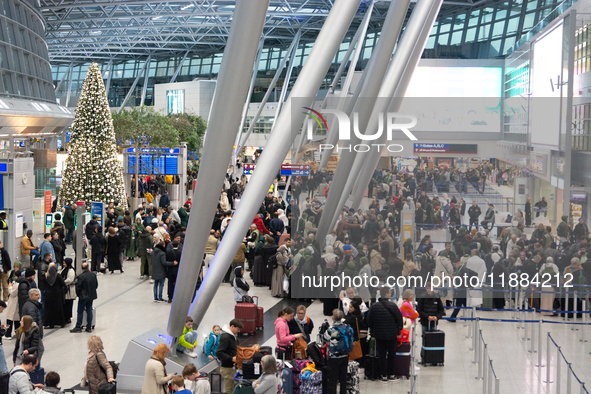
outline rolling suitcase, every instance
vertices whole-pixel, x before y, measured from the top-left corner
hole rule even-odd
[[[300,394],[322,394],[322,382],[323,380],[322,371],[312,372],[307,371],[300,374],[300,385],[299,390]]]
[[[246,359],[248,360],[243,360],[242,364],[243,378],[250,380],[258,379],[261,374],[261,364],[253,360],[255,359]]]
[[[282,393],[285,394],[293,394],[293,373],[292,369],[284,365],[282,370],[281,373],[282,389]]]
[[[403,376],[408,378],[410,375],[411,350],[411,344],[408,342],[403,342],[398,346],[396,350],[395,367],[395,376]]]
[[[209,374],[209,382],[211,390],[211,394],[217,394],[222,393],[222,382],[221,373],[212,372],[210,373]]]
[[[96,324],[96,308],[94,307],[92,308],[93,316],[92,321],[91,328],[94,329]],[[87,313],[85,309],[83,312],[82,327],[86,327],[87,325]]]
[[[260,353],[264,355],[273,355],[273,351],[272,347],[268,346],[261,346],[259,352]]]
[[[255,286],[265,286],[265,263],[262,256],[255,256],[254,260],[253,275],[253,281]]]
[[[423,337],[421,352],[422,365],[444,365],[445,337],[445,333],[439,329],[435,331],[423,331],[422,335]]]
[[[359,364],[355,361],[349,361],[348,365],[347,374],[346,387],[347,385],[347,394],[359,394],[360,392],[359,383],[360,385],[359,372]]]
[[[256,332],[257,314],[257,306],[253,303],[237,303],[235,306],[235,318],[241,321],[243,325],[241,332],[251,335]]]
[[[379,379],[381,374],[378,359],[376,356],[371,355],[367,355],[365,358],[365,379],[374,380]]]

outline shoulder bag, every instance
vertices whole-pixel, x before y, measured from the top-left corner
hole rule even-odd
[[[349,360],[355,360],[363,357],[363,354],[362,349],[360,344],[360,340],[358,340],[353,342],[353,349],[349,354]],[[356,316],[355,321],[356,319],[356,324],[358,336],[359,339],[359,330],[358,319]]]

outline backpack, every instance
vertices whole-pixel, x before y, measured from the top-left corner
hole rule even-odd
[[[22,369],[17,369],[19,370],[13,370],[9,372],[4,373],[0,373],[0,392],[3,393],[8,393],[9,389],[10,377],[19,372],[27,372]],[[31,383],[30,378],[29,379],[29,383]],[[19,394],[18,390],[16,394]]]
[[[330,325],[326,319],[325,320],[322,324],[319,329],[319,333],[320,335],[324,335],[324,334],[330,327]]]
[[[314,363],[317,369],[321,370],[326,367],[326,360],[325,356],[322,352],[321,347],[315,342],[311,342],[308,346],[307,350],[307,354],[311,359]]]
[[[353,349],[353,330],[349,325],[345,324],[341,324],[333,327],[330,333],[331,334],[330,347],[330,353],[336,355],[348,355]]]
[[[269,266],[270,266],[274,269],[278,267],[277,257],[276,253],[269,258],[269,263],[268,261]]]
[[[213,338],[213,346],[214,348],[218,340],[217,335],[214,334],[212,337],[211,333],[207,335],[204,335],[204,346],[202,347],[202,351],[205,355],[206,347],[208,346],[206,346],[211,338]]]

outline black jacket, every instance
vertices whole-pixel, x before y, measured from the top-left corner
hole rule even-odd
[[[81,299],[88,299],[93,300],[97,298],[97,294],[98,282],[96,275],[92,272],[88,271],[83,271],[78,277],[76,285],[76,292],[77,296]]]
[[[470,206],[470,208],[468,210],[468,214],[471,219],[477,219],[481,214],[481,210],[479,206],[478,205],[476,206]]]
[[[417,311],[420,317],[420,321],[423,326],[428,326],[428,318],[431,316],[436,316],[438,320],[442,317],[444,312],[444,308],[440,297],[435,293],[429,295],[425,292],[421,297],[417,297]]]
[[[359,335],[358,326],[360,330],[367,330],[367,325],[363,318],[362,314],[357,315],[352,313],[348,313],[344,321],[344,324],[348,324],[353,330],[354,341],[359,341]]]
[[[5,248],[1,248],[0,251],[0,256],[1,256],[3,272],[8,273],[11,271],[12,267],[10,256],[8,252],[7,252]]]
[[[32,316],[33,320],[39,327],[41,338],[43,337],[43,319],[41,314],[41,310],[42,306],[40,302],[28,299],[23,306],[22,311],[21,317],[27,315]]]
[[[23,351],[27,350],[29,354],[37,354],[39,356],[43,351],[42,345],[40,349],[41,339],[40,330],[37,325],[33,324],[30,331],[24,334],[23,347]],[[15,347],[13,353],[13,363],[15,363],[19,350],[21,341],[18,337],[15,343]]]
[[[22,309],[25,303],[29,298],[28,291],[33,287],[33,283],[24,277],[19,277],[16,282],[17,282],[18,288],[19,315],[22,317]]]
[[[403,324],[402,315],[396,304],[392,303],[388,299],[382,298],[380,300],[372,305],[367,316],[367,323],[371,331],[371,335],[377,339],[382,340],[395,340],[398,335]]]
[[[232,368],[234,364],[232,360],[237,354],[238,339],[233,335],[223,330],[222,331],[218,347],[216,353],[217,358],[221,361],[221,367]]]
[[[106,245],[106,239],[103,234],[99,233],[95,233],[95,235],[90,239],[90,243],[92,250],[92,254],[95,255],[99,255],[104,254]]]
[[[95,230],[99,225],[97,221],[92,219],[87,223],[85,230],[85,232],[87,239],[91,240],[94,234],[95,234]]]

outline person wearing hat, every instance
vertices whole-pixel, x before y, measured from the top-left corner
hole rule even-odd
[[[27,268],[24,275],[17,279],[18,289],[19,316],[22,316],[22,309],[25,303],[29,298],[29,290],[32,288],[37,288],[35,281],[36,271],[32,268]]]

